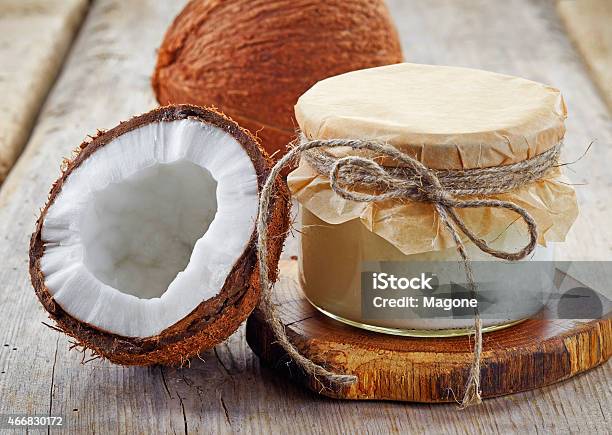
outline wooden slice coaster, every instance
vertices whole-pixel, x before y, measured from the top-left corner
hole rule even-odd
[[[468,337],[436,338],[421,338],[399,337],[371,332],[352,327],[330,319],[313,308],[302,295],[297,278],[297,261],[285,261],[280,264],[281,278],[275,289],[275,298],[280,316],[290,339],[306,356],[334,371],[358,375],[357,384],[337,390],[324,387],[319,381],[302,374],[275,342],[269,327],[263,322],[261,313],[256,310],[247,322],[247,342],[263,362],[275,369],[283,371],[318,393],[335,398],[392,400],[422,402],[450,402],[462,397],[472,359],[473,340]],[[544,315],[539,319],[528,320],[512,327],[484,335],[481,385],[483,397],[493,397],[543,387],[569,378],[606,362],[612,353],[612,322],[610,318],[588,321],[548,319]]]

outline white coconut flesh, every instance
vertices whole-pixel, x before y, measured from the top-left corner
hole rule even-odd
[[[118,137],[94,152],[68,176],[53,204],[49,208],[42,227],[44,253],[40,262],[46,286],[56,302],[69,314],[79,320],[105,331],[128,337],[148,337],[156,335],[185,317],[201,303],[219,294],[230,272],[247,247],[253,233],[258,207],[258,188],[256,172],[252,162],[242,147],[233,137],[217,127],[194,120],[184,120],[147,124]]]

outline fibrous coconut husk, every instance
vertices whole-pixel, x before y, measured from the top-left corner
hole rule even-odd
[[[157,64],[152,79],[152,85],[160,104],[185,103],[217,106],[258,136],[269,153],[279,158],[294,134],[297,125],[293,116],[293,108],[299,96],[317,82],[328,77],[355,70],[401,62],[403,58],[397,33],[383,0],[192,0],[170,25],[159,51]]]

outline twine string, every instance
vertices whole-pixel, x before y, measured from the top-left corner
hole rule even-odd
[[[408,200],[432,204],[441,221],[452,238],[464,267],[471,294],[475,297],[477,289],[471,265],[460,232],[482,251],[500,259],[515,261],[524,258],[532,252],[537,242],[538,232],[536,223],[525,209],[511,202],[479,197],[493,194],[506,192],[540,178],[556,164],[561,148],[560,144],[530,159],[510,165],[480,169],[444,171],[430,169],[417,160],[393,147],[376,141],[354,139],[308,140],[302,135],[297,143],[271,170],[261,192],[259,213],[257,225],[258,235],[258,258],[262,291],[260,308],[278,343],[292,360],[308,374],[319,380],[323,386],[336,389],[357,382],[357,376],[334,373],[307,358],[290,342],[272,299],[273,284],[269,282],[267,229],[270,202],[274,192],[274,184],[283,169],[301,155],[319,175],[328,177],[333,191],[344,199],[360,202],[378,202],[388,200]],[[529,235],[529,242],[515,253],[492,248],[469,228],[457,213],[456,208],[504,208],[518,215],[526,224]],[[461,405],[466,406],[481,403],[480,370],[482,351],[482,322],[477,307],[474,313],[474,356]],[[348,147],[357,151],[361,150],[389,158],[398,163],[398,167],[385,167],[370,158],[354,155],[338,158],[325,150],[337,147]],[[461,199],[466,195],[479,196],[475,199]]]

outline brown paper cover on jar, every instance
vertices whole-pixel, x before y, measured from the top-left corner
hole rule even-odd
[[[295,111],[301,131],[309,139],[356,138],[384,141],[416,158],[431,169],[472,169],[512,164],[535,156],[558,144],[563,138],[565,130],[566,107],[560,92],[555,88],[520,78],[473,69],[404,63],[352,72],[324,80],[315,85],[299,99]],[[332,191],[327,178],[318,174],[302,159],[299,166],[288,178],[289,188],[302,206],[324,223],[335,225],[357,219],[371,232],[383,238],[405,255],[443,250],[453,247],[454,243],[430,204],[407,201],[389,201],[374,203],[359,203],[345,200]],[[507,193],[492,195],[491,198],[512,202],[526,209],[538,224],[540,245],[563,240],[578,214],[575,192],[558,168],[553,168],[544,178]],[[478,208],[456,210],[466,224],[479,237],[489,241],[498,240],[503,234],[505,240],[527,240],[526,232],[514,213],[500,209]],[[356,153],[349,149],[335,149],[331,153],[340,156]],[[394,165],[383,159],[376,159],[382,164]]]

